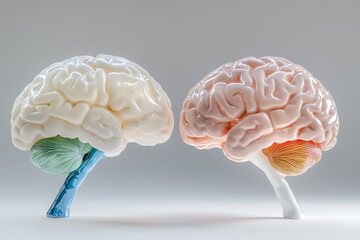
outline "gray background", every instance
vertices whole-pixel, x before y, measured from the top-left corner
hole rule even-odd
[[[159,199],[170,202],[182,200],[191,201],[230,201],[276,199],[272,189],[262,172],[249,163],[235,163],[226,159],[219,149],[200,151],[184,144],[179,133],[178,120],[183,100],[190,88],[209,72],[224,63],[249,56],[282,56],[305,67],[317,77],[331,93],[338,108],[340,119],[340,131],[337,144],[333,150],[323,153],[322,160],[305,174],[295,177],[289,177],[288,181],[300,203],[306,199],[326,201],[360,200],[359,124],[360,113],[359,104],[360,5],[357,1],[140,1],[0,1],[0,64],[2,91],[0,95],[1,113],[0,119],[2,160],[0,170],[1,204],[15,200],[42,200],[51,203],[65,177],[47,175],[31,165],[28,152],[18,150],[11,144],[10,127],[10,114],[14,99],[22,90],[42,69],[55,62],[77,55],[95,55],[101,53],[122,56],[141,65],[158,81],[171,99],[175,118],[175,128],[169,142],[153,147],[144,147],[131,143],[118,157],[103,159],[88,177],[78,193],[75,206],[85,199],[114,200],[120,199],[149,201]],[[45,203],[44,212],[49,207]]]

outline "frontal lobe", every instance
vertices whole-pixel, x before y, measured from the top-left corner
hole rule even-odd
[[[318,143],[323,150],[327,150],[335,146],[338,129],[338,116],[334,102],[329,92],[306,69],[283,58],[275,57],[266,57],[258,58],[251,57],[225,64],[209,74],[191,89],[184,102],[180,122],[180,128],[184,141],[199,148],[207,148],[218,147],[223,149],[225,155],[236,162],[246,160],[249,155],[271,145],[275,142],[281,143],[298,139]]]
[[[12,129],[12,139],[15,146],[26,151],[38,140],[59,135],[66,138],[79,138],[79,140],[105,152],[106,156],[114,156],[120,153],[125,147],[127,142],[137,142],[144,145],[151,145],[167,140],[171,133],[172,127],[172,115],[170,102],[166,94],[150,75],[139,66],[123,58],[106,55],[98,55],[97,57],[85,56],[76,57],[56,63],[41,71],[16,99],[13,108],[11,121]],[[161,128],[148,130],[151,122],[155,124],[161,122]],[[138,141],[143,135],[151,135],[146,141]],[[135,133],[138,138],[130,137]],[[157,106],[150,109],[150,105]]]

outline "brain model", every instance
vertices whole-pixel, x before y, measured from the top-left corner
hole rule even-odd
[[[171,134],[173,126],[173,118],[169,99],[158,83],[140,66],[123,58],[104,55],[100,55],[96,57],[84,56],[71,58],[51,65],[40,72],[24,90],[16,100],[13,108],[11,122],[13,144],[21,150],[29,150],[38,140],[59,135],[68,138],[77,138],[104,152],[106,156],[117,156],[125,147],[127,142],[135,142],[141,145],[153,145],[164,142],[168,139]]]
[[[87,56],[75,57],[53,64],[41,71],[16,99],[13,108],[11,120],[12,143],[18,148],[24,150],[31,150],[31,159],[35,166],[49,173],[70,173],[63,188],[68,190],[70,184],[75,185],[76,190],[83,180],[77,182],[77,178],[83,179],[97,161],[104,156],[116,156],[124,149],[127,143],[133,142],[146,146],[150,146],[164,142],[170,137],[173,127],[173,116],[169,99],[158,83],[150,76],[148,72],[136,64],[123,58],[106,55],[99,55],[95,57]],[[51,217],[69,217],[69,209],[72,199],[62,206],[64,192],[60,191],[56,200],[47,215]]]
[[[274,186],[279,180],[284,187],[288,187],[283,177],[287,175],[297,175],[303,173],[321,159],[321,152],[334,147],[339,127],[339,122],[335,104],[330,94],[318,80],[302,67],[284,58],[276,57],[264,57],[260,58],[248,57],[232,63],[227,63],[210,73],[191,89],[184,102],[180,120],[180,131],[185,142],[200,149],[221,148],[226,156],[230,159],[238,162],[250,160],[264,171]],[[291,218],[301,217],[299,209],[289,189],[283,193],[277,192],[278,198],[284,202],[293,202],[293,208],[284,209],[284,216]]]

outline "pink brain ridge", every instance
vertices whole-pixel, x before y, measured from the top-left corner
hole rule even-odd
[[[222,148],[225,155],[230,159],[236,161],[245,161],[252,154],[273,144],[296,140],[312,141],[320,146],[323,151],[331,149],[336,143],[336,139],[339,127],[339,121],[336,106],[330,94],[318,80],[304,68],[284,58],[276,57],[248,57],[232,63],[227,63],[210,73],[191,89],[183,104],[180,121],[180,131],[185,142],[200,149],[207,149],[216,147]]]

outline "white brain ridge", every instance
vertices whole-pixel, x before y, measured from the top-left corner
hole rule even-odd
[[[330,94],[318,80],[302,67],[283,58],[277,57],[249,57],[232,63],[227,63],[210,73],[191,89],[184,102],[180,122],[180,131],[185,142],[200,149],[218,147],[223,149],[225,155],[236,161],[244,161],[252,154],[271,145],[275,142],[280,143],[298,139],[318,143],[322,150],[330,150],[336,143],[336,137],[338,133],[339,123],[338,116],[335,104]]]
[[[12,110],[11,125],[12,141],[17,148],[24,150],[30,149],[34,143],[41,139],[52,137],[59,135],[68,138],[76,138],[104,152],[106,156],[114,156],[119,154],[125,147],[127,143],[133,142],[149,146],[164,142],[170,137],[173,127],[173,117],[170,100],[158,83],[140,66],[124,58],[107,55],[99,55],[95,57],[87,56],[75,57],[56,63],[41,71],[16,99]]]

